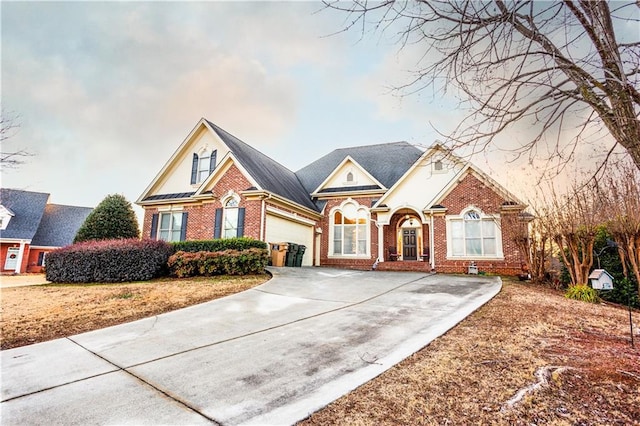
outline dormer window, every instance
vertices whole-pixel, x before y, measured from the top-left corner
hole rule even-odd
[[[198,184],[204,182],[214,169],[215,169],[217,153],[216,149],[211,152],[204,150],[199,153],[194,153],[192,163],[191,184]]]
[[[0,230],[6,230],[7,226],[8,226],[9,222],[14,215],[10,210],[1,205],[0,206]]]

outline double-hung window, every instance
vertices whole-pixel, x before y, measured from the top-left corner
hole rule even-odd
[[[182,229],[183,212],[164,212],[159,214],[158,235],[158,239],[166,241],[181,241]]]

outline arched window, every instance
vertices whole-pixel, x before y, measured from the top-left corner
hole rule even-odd
[[[233,238],[238,236],[238,202],[235,198],[231,198],[225,203],[223,217],[224,215],[224,221],[223,238]]]
[[[365,256],[368,254],[369,242],[368,219],[369,215],[367,209],[352,202],[347,202],[333,212],[331,219],[333,236],[332,240],[333,246],[331,253],[335,256]]]
[[[348,172],[346,177],[346,181],[349,183],[353,183],[354,179],[354,176],[352,172]]]
[[[470,209],[460,216],[448,217],[450,237],[450,246],[448,252],[453,256],[480,257],[497,257],[502,256],[501,249],[501,243],[499,235],[499,228],[494,217],[484,215],[478,210]]]

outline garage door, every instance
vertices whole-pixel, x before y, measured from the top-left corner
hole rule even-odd
[[[303,259],[302,266],[311,266],[313,263],[313,227],[308,225],[303,224],[282,218],[271,214],[266,214],[266,240],[268,243],[283,242],[290,242],[307,246]]]

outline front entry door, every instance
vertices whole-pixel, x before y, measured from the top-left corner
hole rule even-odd
[[[416,237],[417,233],[416,229],[403,229],[403,260],[417,260],[417,252]]]

